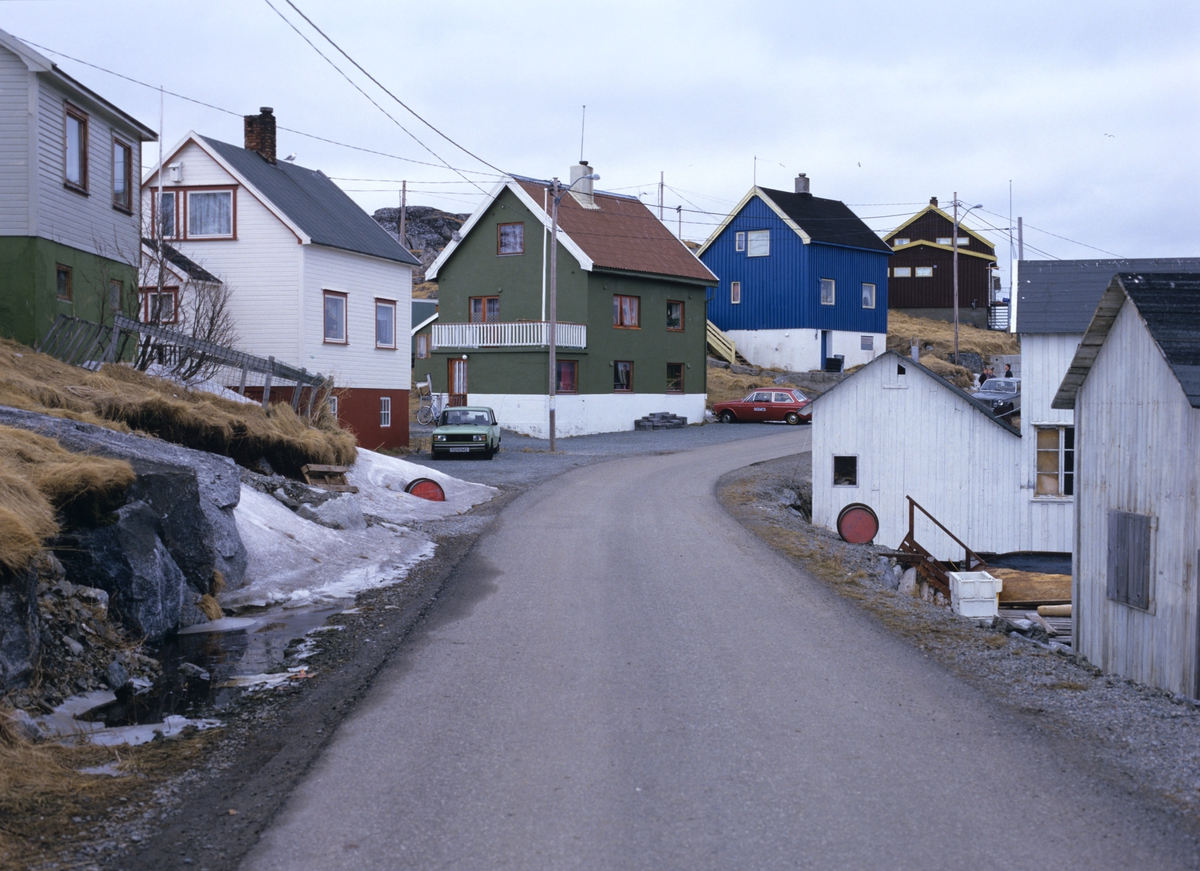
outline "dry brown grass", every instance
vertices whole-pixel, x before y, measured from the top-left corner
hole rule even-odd
[[[97,373],[70,366],[11,341],[0,340],[0,404],[92,423],[120,431],[138,430],[174,443],[227,456],[244,465],[250,465],[265,457],[277,471],[298,478],[301,466],[310,463],[345,465],[353,462],[356,452],[354,435],[341,429],[323,409],[314,426],[301,419],[285,404],[275,404],[265,411],[258,405],[241,403],[198,391],[191,391],[174,382],[152,377],[124,365],[106,365]]]
[[[973,374],[966,368],[937,357],[922,355],[919,362],[931,371],[958,387],[965,390],[971,388],[973,384]]]
[[[891,309],[888,313],[887,348],[905,356],[909,356],[912,338],[917,338],[924,365],[926,354],[944,360],[954,351],[954,324],[937,320],[915,317]],[[959,337],[959,351],[978,353],[987,361],[991,356],[1019,354],[1019,341],[1016,335],[1005,332],[977,328],[960,324]]]
[[[134,480],[134,473],[128,462],[68,452],[52,439],[22,430],[0,426],[0,566],[10,571],[23,570],[37,553],[43,541],[58,532],[58,517],[76,520],[90,520],[109,512],[117,499]]]
[[[710,367],[707,370],[707,405],[710,409],[713,403],[737,400],[741,399],[752,390],[762,387],[774,386],[774,378],[782,374],[782,370],[763,369],[760,375],[745,375],[733,373],[728,368]]]

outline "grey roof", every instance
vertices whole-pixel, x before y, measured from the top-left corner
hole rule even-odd
[[[1017,333],[1084,333],[1101,298],[1114,275],[1120,272],[1155,273],[1170,272],[1200,272],[1200,258],[1160,258],[1156,259],[1135,259],[1020,261],[1017,272]]]
[[[202,282],[220,284],[220,280],[214,275],[208,271],[166,242],[161,242],[163,258],[183,272],[191,279]],[[153,239],[142,237],[143,245],[153,251],[159,243]]]
[[[824,397],[832,393],[860,372],[884,359],[891,357],[901,362],[906,367],[910,366],[925,373],[938,384],[969,404],[999,426],[1020,438],[1020,430],[1008,421],[995,416],[992,409],[969,393],[951,383],[930,369],[906,356],[901,355],[894,351],[888,350],[829,390],[812,400],[815,404]]]
[[[438,301],[435,299],[413,299],[411,302],[411,326],[415,328],[422,324],[427,320],[438,313]]]
[[[1095,313],[1052,404],[1056,408],[1073,408],[1076,395],[1082,385],[1125,301],[1131,301],[1175,376],[1193,408],[1200,408],[1200,269],[1192,273],[1122,273],[1114,276],[1099,301]]]
[[[299,227],[315,244],[359,253],[420,267],[420,261],[392,237],[323,173],[282,161],[272,164],[256,152],[206,137],[201,137],[249,183]]]

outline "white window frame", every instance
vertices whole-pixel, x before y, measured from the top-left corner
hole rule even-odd
[[[828,278],[820,278],[820,299],[821,305],[826,305],[831,306],[836,305],[836,280]]]
[[[416,337],[416,359],[429,359],[429,334],[418,334]]]
[[[912,267],[893,267],[893,278],[907,278],[912,277]]]
[[[324,290],[322,304],[323,340],[324,344],[348,344],[348,297],[346,293],[328,290]],[[341,302],[341,337],[331,337],[329,328],[330,324],[328,306],[329,302],[335,300]]]
[[[222,239],[236,239],[236,197],[234,188],[227,188],[205,189],[187,189],[186,194],[186,239],[191,240]],[[229,231],[214,233],[197,233],[193,231],[192,226],[193,211],[192,200],[194,196],[219,195],[224,193],[229,199]]]
[[[910,243],[910,238],[904,237],[897,237],[893,239],[893,247],[899,247]]]
[[[868,282],[862,282],[862,307],[865,309],[876,309],[876,284]],[[868,287],[869,289],[869,304],[868,301]]]
[[[744,252],[746,248],[746,235],[744,231],[735,232],[735,251],[740,252]]]
[[[914,277],[921,278],[919,277],[932,278],[933,276],[933,266],[919,266],[914,268]]]
[[[730,305],[736,305],[741,303],[742,289],[742,283],[739,281],[730,281]]]
[[[384,396],[380,398],[380,428],[389,428],[391,425],[391,419],[392,409],[390,396]]]
[[[375,302],[375,348],[393,350],[397,348],[396,335],[396,301],[377,298]],[[390,308],[391,342],[387,343],[381,342],[379,329],[380,323],[380,310]]]
[[[326,401],[328,409],[335,420],[338,418],[338,396],[335,394],[330,394]]]
[[[770,253],[770,229],[763,229],[761,230],[747,231],[746,257],[767,257]]]

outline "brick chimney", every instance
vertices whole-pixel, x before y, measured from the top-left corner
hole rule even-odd
[[[930,205],[936,208],[939,206],[938,199],[936,196],[930,198]]]
[[[276,120],[271,107],[260,107],[260,114],[244,116],[244,147],[248,150],[256,151],[265,159],[272,164],[276,164]]]

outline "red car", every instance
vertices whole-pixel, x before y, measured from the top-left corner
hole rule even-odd
[[[807,410],[810,401],[798,390],[790,388],[773,388],[757,388],[743,399],[736,401],[714,403],[712,411],[723,423],[742,422],[781,421],[794,425],[804,422],[811,422],[811,411]]]

